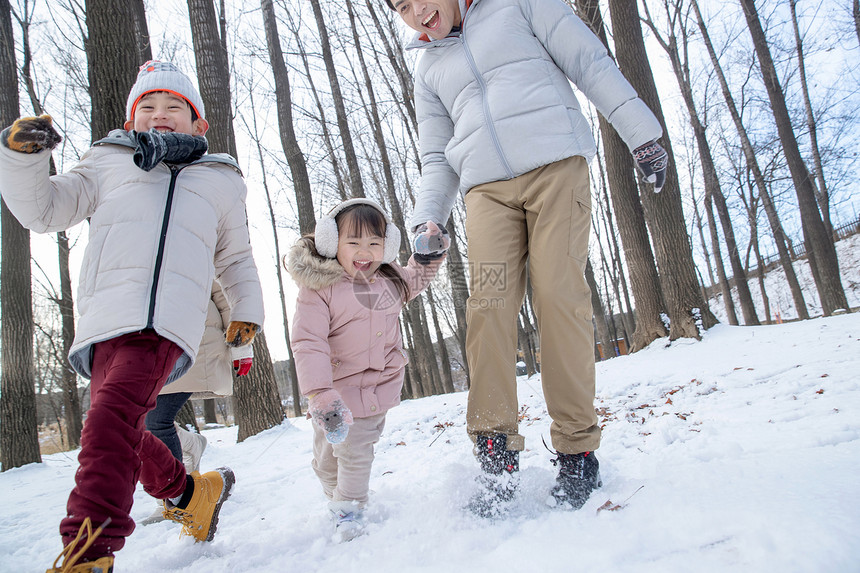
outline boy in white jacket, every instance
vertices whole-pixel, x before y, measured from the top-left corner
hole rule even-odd
[[[570,84],[574,83],[620,133],[649,182],[659,191],[665,179],[667,154],[656,141],[662,134],[661,126],[606,53],[601,42],[562,0],[385,0],[417,34],[408,48],[423,50],[415,69],[415,98],[422,163],[422,180],[412,219],[413,230],[424,221],[446,222],[459,193],[465,195],[470,284],[466,347],[471,380],[466,426],[482,468],[482,490],[471,505],[478,514],[494,515],[515,492],[523,436],[518,433],[518,407],[515,370],[517,316],[523,300],[528,268],[540,333],[542,383],[552,424],[550,430],[560,470],[551,495],[560,506],[580,508],[600,483],[598,463],[593,451],[599,447],[600,431],[594,409],[595,382],[590,291],[583,274],[587,259],[591,209],[588,164],[597,148]]]
[[[164,385],[182,375],[194,362],[201,340],[213,279],[219,280],[233,309],[226,339],[231,346],[249,345],[263,321],[262,293],[250,246],[245,209],[246,188],[234,159],[224,154],[206,155],[204,104],[192,81],[171,63],[152,61],[142,66],[128,98],[126,130],[115,130],[93,146],[69,172],[49,177],[50,150],[60,141],[49,116],[19,119],[0,135],[0,194],[23,226],[38,232],[62,231],[89,218],[89,238],[81,270],[77,301],[80,317],[69,359],[78,373],[91,380],[92,403],[83,427],[76,482],[60,527],[65,548],[49,571],[111,571],[115,555],[135,527],[129,513],[137,480],[154,497],[165,500],[165,516],[184,525],[186,532],[202,542],[213,539],[221,505],[229,494],[234,478],[229,468],[191,476],[162,442],[144,429],[144,418]]]

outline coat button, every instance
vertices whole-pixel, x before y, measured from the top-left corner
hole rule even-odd
[[[371,411],[376,411],[377,407],[376,409],[376,406],[371,406]]]
[[[380,331],[376,333],[377,338],[378,337],[381,337],[383,333]]]

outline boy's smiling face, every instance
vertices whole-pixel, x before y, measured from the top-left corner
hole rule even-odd
[[[458,0],[393,0],[393,6],[404,22],[411,28],[421,33],[425,33],[431,38],[436,40],[444,38],[450,33],[453,26],[460,25],[461,19]]]
[[[201,118],[192,120],[192,109],[190,105],[184,98],[166,91],[155,91],[143,95],[135,105],[133,119],[126,122],[124,128],[129,131],[133,129],[138,132],[144,132],[153,129],[160,132],[169,132],[182,133],[190,135],[204,135],[208,128],[208,122]]]

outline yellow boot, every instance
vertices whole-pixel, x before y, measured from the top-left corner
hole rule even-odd
[[[184,509],[175,506],[166,499],[164,503],[164,518],[183,524],[183,533],[194,537],[196,541],[211,541],[215,534],[217,526],[219,513],[223,502],[228,498],[235,479],[233,472],[228,468],[219,468],[203,474],[194,471],[191,475],[194,481],[194,490],[190,501]]]
[[[101,557],[94,561],[77,563],[83,554],[92,544],[111,520],[109,518],[93,533],[92,528],[92,522],[88,516],[82,524],[75,539],[64,548],[60,555],[56,558],[52,568],[48,569],[45,573],[111,573],[113,569],[114,558],[110,556]],[[76,552],[76,546],[83,541],[83,546]],[[57,565],[62,557],[64,563],[60,566]]]

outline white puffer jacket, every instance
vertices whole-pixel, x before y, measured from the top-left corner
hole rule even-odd
[[[220,285],[215,281],[212,286],[212,293],[209,301],[203,337],[194,364],[187,373],[170,384],[165,385],[159,394],[169,394],[190,391],[192,399],[202,399],[233,395],[233,380],[232,357],[230,349],[226,344],[224,334],[230,322],[230,310]]]
[[[460,0],[462,31],[436,41],[417,35],[408,48],[424,49],[416,68],[414,89],[422,163],[421,187],[409,227],[431,220],[445,223],[459,193],[465,193],[478,184],[510,179],[537,168],[578,154],[590,160],[597,151],[593,136],[571,86],[571,80],[609,121],[631,150],[661,136],[662,127],[607,54],[602,43],[562,0],[469,0]]]
[[[146,173],[131,162],[135,145],[125,130],[115,130],[94,145],[69,172],[49,177],[49,153],[23,154],[0,145],[0,193],[13,214],[27,228],[40,233],[65,230],[90,217],[89,240],[84,254],[76,303],[80,315],[69,359],[75,370],[88,379],[91,373],[92,344],[149,327],[180,346],[184,352],[167,382],[182,375],[193,364],[202,338],[213,279],[219,279],[232,310],[231,319],[262,324],[263,310],[261,286],[252,254],[245,210],[246,187],[235,160],[227,155],[213,153],[187,165],[169,166],[163,163]]]

